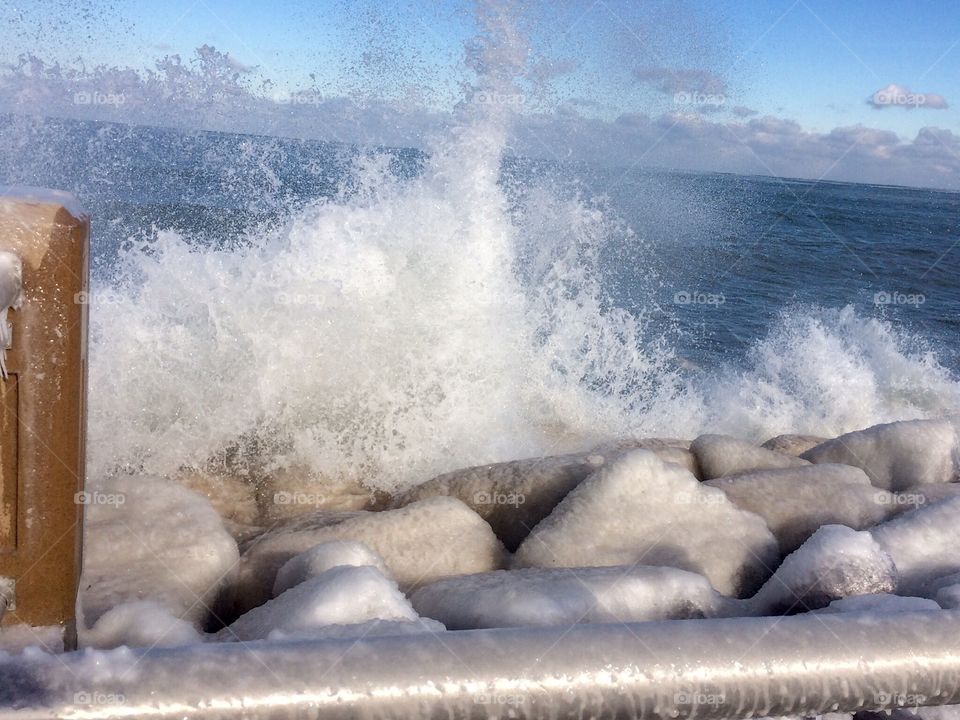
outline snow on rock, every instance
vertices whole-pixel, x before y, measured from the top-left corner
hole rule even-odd
[[[363,543],[381,558],[393,577],[406,589],[448,576],[490,571],[504,567],[507,556],[502,545],[486,522],[460,501],[450,497],[434,497],[392,511],[341,513],[319,512],[297,518],[260,536],[251,543],[242,556],[237,577],[237,612],[244,612],[270,599],[278,571],[290,559],[320,543],[335,540],[350,540]]]
[[[821,528],[796,551],[788,556],[774,574],[750,601],[755,614],[776,615],[825,607],[833,601],[854,595],[893,592],[897,586],[897,572],[893,561],[868,531],[857,531],[841,525],[827,525]]]
[[[122,603],[150,600],[165,608],[172,615],[202,628],[219,602],[238,560],[238,549],[235,541],[225,530],[220,517],[205,498],[169,480],[145,475],[117,477],[86,493],[84,557],[78,604],[78,635],[82,646],[89,630],[111,608]]]
[[[804,452],[828,440],[828,438],[818,436],[789,434],[783,434],[772,438],[763,443],[761,447],[769,450],[794,456],[798,456]]]
[[[445,579],[421,588],[411,598],[412,605],[421,615],[439,620],[452,630],[539,625],[561,625],[601,622],[637,622],[656,619],[706,617],[717,615],[730,601],[717,593],[703,576],[673,568],[641,566],[616,566],[597,568],[546,569],[530,568],[479,574]]]
[[[874,528],[870,531],[878,544],[891,556],[899,572],[900,579],[897,591],[903,594],[923,594],[924,585],[941,577],[960,570],[960,554],[956,551],[960,545],[960,497],[923,506],[900,515]]]
[[[118,605],[105,612],[90,629],[85,629],[80,642],[85,647],[108,649],[124,646],[133,647],[175,647],[203,642],[203,637],[191,623],[172,615],[168,609],[159,603],[151,601],[135,601]]]
[[[273,597],[311,578],[316,577],[330,569],[342,566],[373,566],[387,576],[388,572],[381,558],[362,543],[351,541],[332,541],[319,544],[292,558],[279,569],[273,588]]]
[[[358,623],[338,624],[298,631],[294,633],[277,630],[272,631],[267,639],[271,641],[282,641],[290,639],[303,640],[335,640],[412,635],[426,633],[433,634],[446,631],[446,627],[441,623],[428,618],[420,618],[416,620],[386,620],[376,619]]]
[[[342,625],[360,623],[376,619],[414,621],[419,617],[395,583],[373,567],[342,566],[333,568],[290,589],[264,604],[249,611],[219,633],[218,638],[225,640],[250,640],[265,639],[276,632],[288,637],[330,625]]]
[[[829,524],[841,524],[859,530],[881,523],[895,508],[895,498],[891,493],[873,487],[863,470],[845,465],[809,466],[760,471],[710,480],[705,484],[721,489],[738,507],[756,514],[763,518],[779,542],[782,555],[787,555],[795,550],[821,526]]]
[[[720,477],[740,474],[753,471],[805,466],[809,464],[806,460],[786,454],[765,449],[748,442],[724,435],[707,434],[696,438],[691,445],[691,450],[695,454],[704,479],[708,480]]]
[[[665,462],[672,462],[685,468],[699,479],[703,478],[695,455],[690,449],[691,441],[671,438],[627,438],[611,442],[605,443],[592,449],[591,454],[600,454],[607,458],[608,462],[629,451],[637,449],[643,449],[650,450]]]
[[[920,611],[937,611],[941,609],[937,603],[929,599],[914,597],[906,597],[885,593],[875,593],[871,594],[852,596],[833,601],[825,608],[815,611],[819,613],[845,613],[858,612],[885,614],[906,613]]]
[[[53,654],[58,654],[64,652],[64,626],[59,625],[51,626],[8,625],[0,628],[0,653],[21,653],[29,647]]]
[[[487,521],[509,550],[515,550],[535,525],[548,515],[570,490],[604,464],[606,457],[598,452],[586,455],[570,455],[535,458],[462,469],[441,475],[411,489],[394,500],[393,507],[402,507],[414,502],[435,496],[451,496],[460,500]]]
[[[579,567],[642,564],[681,568],[707,576],[714,588],[725,595],[738,596],[752,593],[776,566],[779,556],[778,544],[761,517],[737,508],[720,490],[701,485],[693,475],[675,464],[662,462],[652,451],[638,450],[627,453],[581,482],[533,531],[516,552],[513,567]]]
[[[894,491],[903,490],[924,484],[950,482],[956,475],[958,440],[954,426],[947,420],[914,420],[889,423],[846,434],[817,446],[803,453],[802,457],[815,463],[841,463],[859,467],[865,471],[875,486]]]
[[[897,512],[903,512],[960,496],[960,483],[952,482],[922,485],[893,495]]]

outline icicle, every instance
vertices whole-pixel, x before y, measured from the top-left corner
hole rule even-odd
[[[10,308],[17,309],[21,307],[23,298],[22,287],[22,262],[17,255],[9,251],[0,251],[0,375],[5,380],[8,376],[6,365],[6,351],[12,347],[12,326],[6,319]]]

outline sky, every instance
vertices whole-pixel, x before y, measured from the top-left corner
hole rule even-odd
[[[527,77],[519,81],[517,152],[539,156],[696,169],[947,187],[960,187],[960,8],[951,0],[646,0],[558,0],[525,3],[517,21],[529,44]],[[326,113],[332,113],[335,98],[381,99],[394,104],[370,122],[362,141],[384,130],[383,142],[415,142],[418,130],[439,124],[460,98],[469,74],[463,63],[463,45],[477,33],[472,5],[466,1],[406,0],[365,1],[153,0],[0,0],[0,65],[14,68],[25,54],[89,73],[96,66],[150,70],[164,56],[179,55],[187,65],[197,62],[197,48],[215,48],[222,63],[250,93],[274,99],[309,90],[319,94]],[[95,109],[120,121],[137,103]],[[324,127],[347,127],[328,118],[312,131],[322,137]],[[301,118],[287,132],[310,134]],[[269,123],[266,132],[284,133],[283,124]],[[350,122],[365,124],[354,111]]]

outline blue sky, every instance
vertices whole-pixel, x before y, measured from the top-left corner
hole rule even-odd
[[[927,126],[960,132],[960,6],[948,0],[687,0],[683,3],[664,0],[559,0],[524,3],[523,24],[543,86],[524,85],[530,98],[523,112],[576,114],[582,122],[625,123],[640,115],[655,118],[683,113],[723,127],[760,118],[797,123],[792,132],[828,135],[838,129],[860,126],[893,133],[908,144]],[[203,44],[226,52],[256,92],[284,92],[318,86],[328,94],[411,97],[434,110],[449,110],[460,95],[463,43],[476,32],[470,3],[417,0],[355,1],[165,0],[0,0],[0,63],[12,63],[23,51],[60,63],[145,68],[161,56],[176,53],[187,59]],[[879,109],[866,100],[891,85],[898,95],[922,99]],[[875,137],[884,144],[875,157],[893,152],[889,136]],[[944,147],[953,153],[952,135]]]

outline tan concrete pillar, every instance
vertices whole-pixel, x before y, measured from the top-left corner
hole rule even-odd
[[[13,332],[5,361],[8,377],[0,380],[0,594],[4,587],[12,597],[2,624],[67,625],[70,642],[81,561],[82,520],[85,450],[85,415],[89,220],[68,193],[24,188],[0,188],[0,250],[15,253],[22,263],[22,305],[7,314]]]

